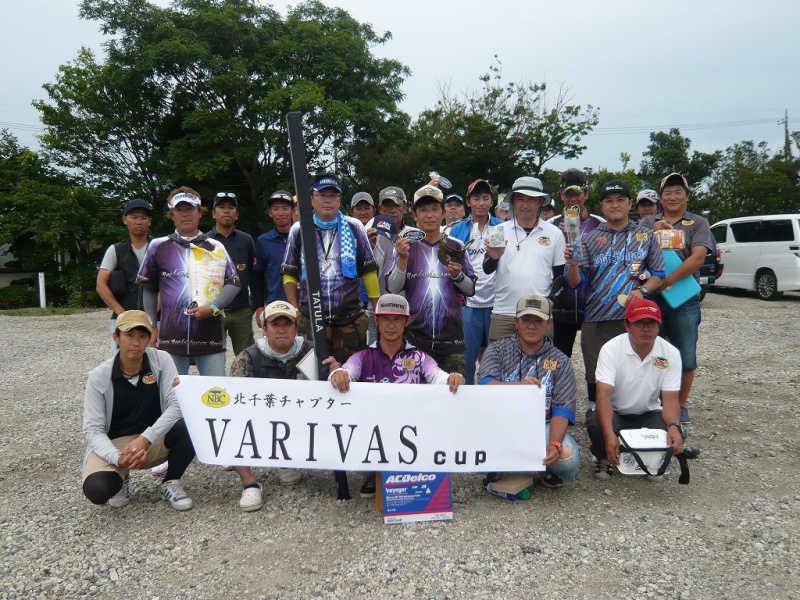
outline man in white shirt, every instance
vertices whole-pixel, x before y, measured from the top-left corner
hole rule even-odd
[[[681,362],[679,350],[657,335],[662,318],[658,304],[649,300],[640,299],[627,304],[624,322],[626,332],[610,340],[600,350],[596,371],[597,390],[595,410],[587,412],[586,421],[587,431],[591,441],[591,451],[597,459],[595,466],[595,479],[608,479],[619,462],[620,453],[619,432],[625,429],[661,429],[667,431],[667,440],[676,456],[684,451],[678,396],[681,382]]]
[[[513,184],[511,193],[507,197],[511,216],[503,225],[506,246],[487,246],[483,269],[486,274],[495,273],[495,295],[489,337],[490,342],[516,334],[514,322],[517,302],[521,297],[534,294],[547,297],[550,292],[553,279],[563,273],[565,261],[564,255],[565,243],[563,233],[556,227],[541,218],[541,207],[552,203],[550,196],[543,192],[543,184],[537,177],[520,177]]]

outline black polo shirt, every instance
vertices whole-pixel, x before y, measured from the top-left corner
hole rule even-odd
[[[250,277],[255,260],[255,243],[250,235],[234,228],[233,232],[227,237],[217,231],[215,226],[207,233],[208,237],[216,240],[223,244],[236,268],[241,284],[240,291],[235,298],[226,308],[234,310],[250,307]]]
[[[121,374],[119,353],[112,368],[111,376],[114,395],[114,399],[111,422],[108,433],[108,438],[113,439],[129,435],[139,435],[154,424],[162,414],[161,407],[159,385],[150,367],[146,353],[143,358],[142,368],[135,386]]]

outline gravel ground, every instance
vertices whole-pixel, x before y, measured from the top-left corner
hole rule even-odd
[[[236,507],[241,489],[234,474],[193,462],[183,479],[196,504],[189,513],[176,513],[160,497],[150,473],[133,473],[131,505],[119,510],[91,505],[80,492],[82,396],[87,372],[106,357],[108,312],[44,317],[0,317],[0,411],[4,434],[0,440],[0,598],[73,597],[130,598],[557,598],[787,598],[800,596],[800,487],[798,415],[800,293],[769,304],[742,294],[712,293],[704,300],[697,377],[691,403],[690,442],[703,448],[700,458],[691,462],[692,480],[687,487],[677,483],[677,467],[658,484],[616,475],[608,483],[593,480],[582,417],[573,432],[584,450],[579,478],[557,491],[534,485],[530,501],[513,503],[489,495],[480,488],[480,475],[454,475],[454,521],[385,526],[369,500],[337,501],[330,472],[310,472],[298,486],[281,488],[273,470],[257,471],[266,493],[264,510],[246,515]],[[351,488],[357,492],[361,476],[351,473]],[[579,353],[573,360],[582,369]]]

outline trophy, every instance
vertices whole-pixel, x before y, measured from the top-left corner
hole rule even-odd
[[[568,241],[572,249],[572,255],[573,259],[579,260],[581,252],[580,210],[578,204],[566,209],[565,224],[565,229]]]

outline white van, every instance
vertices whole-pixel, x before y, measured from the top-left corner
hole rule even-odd
[[[715,286],[755,290],[760,298],[766,300],[775,300],[785,291],[800,291],[800,214],[756,216],[727,219],[715,223],[710,229],[720,248],[724,267],[722,275],[716,282]]]

